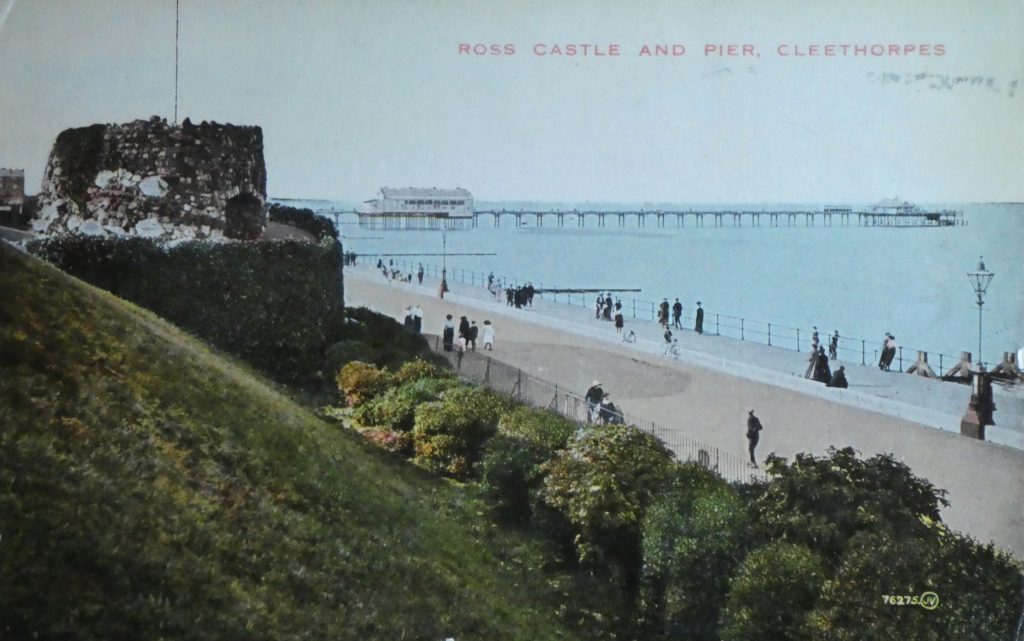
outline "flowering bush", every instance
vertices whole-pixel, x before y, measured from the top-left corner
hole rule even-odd
[[[412,451],[412,439],[410,433],[390,430],[366,430],[361,433],[368,441],[384,450],[407,457],[411,455]]]
[[[576,529],[576,548],[581,560],[602,561],[611,557],[631,567],[639,555],[639,525],[654,494],[670,482],[676,465],[673,455],[660,440],[631,426],[611,425],[591,430],[575,440],[545,467],[548,475],[544,482],[543,496],[546,503],[564,514]]]
[[[468,478],[475,463],[479,460],[484,442],[495,433],[499,417],[509,405],[508,401],[486,390],[466,387],[458,387],[446,391],[438,401],[425,403],[416,408],[413,434],[415,446],[415,462],[425,469],[461,480]]]
[[[357,406],[385,392],[394,382],[394,376],[385,369],[379,369],[373,365],[359,361],[352,361],[345,365],[338,374],[336,379],[340,390],[344,395],[347,403],[352,406]]]
[[[416,409],[420,404],[438,400],[444,391],[460,386],[459,381],[451,376],[444,378],[417,378],[393,388],[365,403],[356,409],[353,417],[363,425],[384,427],[394,430],[409,431],[413,429]],[[401,369],[395,378],[399,379],[402,374]]]

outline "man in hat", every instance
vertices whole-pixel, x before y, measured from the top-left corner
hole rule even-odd
[[[601,386],[601,382],[595,379],[592,384],[585,393],[585,399],[587,403],[587,422],[590,423],[593,421],[597,414],[598,409],[604,397],[604,392]]]
[[[673,318],[673,322],[672,327],[675,329],[682,329],[681,321],[682,309],[682,305],[677,297],[672,307]]]
[[[747,428],[746,436],[748,440],[748,446],[751,465],[756,468],[757,466],[755,455],[755,449],[759,440],[759,433],[763,428],[759,420],[754,414],[754,409],[748,411]]]
[[[699,334],[703,334],[703,329],[704,311],[701,306],[703,304],[699,301],[697,301],[697,305],[695,325],[695,332]]]

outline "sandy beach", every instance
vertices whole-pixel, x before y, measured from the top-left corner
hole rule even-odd
[[[745,418],[749,409],[755,409],[765,428],[756,454],[761,462],[771,452],[788,458],[799,452],[822,454],[830,447],[851,446],[866,456],[887,452],[947,493],[951,506],[942,512],[947,524],[984,542],[992,541],[1019,557],[1024,556],[1024,520],[1020,500],[1024,486],[1024,456],[1015,422],[1021,399],[1013,396],[997,396],[999,438],[1017,447],[970,439],[956,433],[967,399],[958,397],[962,388],[906,375],[857,369],[851,373],[851,390],[830,389],[796,375],[806,356],[792,351],[749,352],[763,347],[721,337],[697,336],[691,332],[681,335],[682,353],[677,361],[660,355],[659,328],[652,323],[632,325],[640,339],[637,344],[622,344],[607,323],[595,320],[581,308],[537,300],[533,309],[518,310],[491,299],[483,288],[454,283],[443,301],[437,297],[437,283],[426,279],[422,285],[390,282],[368,266],[345,267],[345,305],[367,307],[400,319],[407,305],[420,304],[424,313],[424,333],[440,333],[445,314],[492,321],[496,332],[496,348],[487,355],[580,394],[596,378],[626,413],[656,423],[746,460]],[[877,373],[889,387],[873,382]]]

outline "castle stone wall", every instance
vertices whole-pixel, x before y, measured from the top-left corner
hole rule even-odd
[[[58,135],[44,172],[33,230],[43,234],[79,233],[100,236],[132,235],[170,239],[257,239],[265,226],[266,177],[261,127],[202,122],[196,126],[187,119],[177,127],[155,117],[123,124],[102,124],[65,130]]]

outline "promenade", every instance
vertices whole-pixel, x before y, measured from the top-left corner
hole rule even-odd
[[[947,493],[952,505],[943,512],[944,520],[956,529],[1024,557],[1024,515],[1019,504],[1024,491],[1024,438],[1022,431],[1024,401],[1018,393],[997,391],[996,428],[989,428],[990,443],[959,436],[959,422],[967,403],[968,387],[845,363],[851,387],[846,390],[831,389],[803,378],[807,354],[721,337],[679,331],[680,359],[664,357],[661,330],[654,322],[633,321],[625,326],[637,333],[638,343],[623,344],[610,323],[596,319],[584,309],[535,298],[533,308],[519,310],[492,299],[483,287],[455,284],[443,301],[437,297],[437,280],[427,278],[423,285],[389,282],[370,266],[349,266],[345,272],[345,297],[348,306],[365,306],[401,320],[407,305],[420,304],[424,312],[424,332],[440,333],[445,314],[464,315],[481,325],[486,318],[495,325],[496,345],[491,357],[580,394],[597,378],[627,414],[654,422],[741,458],[746,458],[745,420],[748,409],[755,409],[765,427],[757,452],[759,461],[772,452],[788,458],[799,452],[822,454],[830,447],[852,446],[866,456],[888,452]]]

